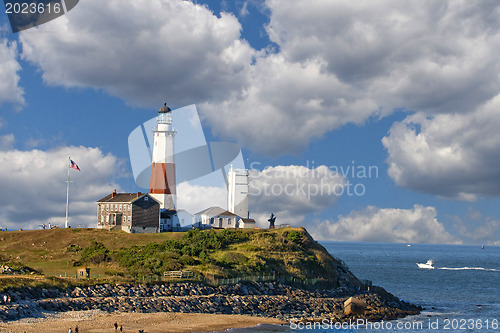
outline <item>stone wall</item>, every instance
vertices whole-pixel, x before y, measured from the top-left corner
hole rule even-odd
[[[27,317],[42,317],[46,311],[59,312],[98,309],[109,312],[173,312],[227,314],[243,314],[278,318],[285,320],[297,319],[306,320],[327,318],[336,321],[342,321],[350,317],[344,315],[343,303],[348,297],[356,294],[355,290],[342,289],[312,292],[294,288],[277,283],[256,283],[214,287],[196,283],[179,283],[148,286],[144,285],[100,285],[83,288],[78,287],[66,290],[31,288],[29,287],[17,290],[8,290],[3,293],[11,296],[11,304],[0,304],[0,321],[15,320]],[[371,293],[357,294],[358,298],[363,299],[368,306],[364,314],[357,316],[374,320],[388,320],[419,313],[420,308],[404,302],[389,294],[382,295]]]

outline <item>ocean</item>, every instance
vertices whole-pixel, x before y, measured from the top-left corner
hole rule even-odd
[[[322,241],[321,244],[334,256],[343,260],[358,278],[370,280],[376,285],[384,287],[387,291],[404,300],[426,308],[420,315],[412,316],[396,321],[369,324],[369,326],[355,325],[357,323],[345,323],[342,329],[325,322],[321,327],[307,329],[295,326],[280,327],[271,325],[263,325],[253,328],[228,330],[233,333],[250,332],[266,333],[271,332],[429,332],[500,332],[500,246],[486,246],[484,250],[478,245],[442,245],[420,244],[378,243],[346,242],[338,242]],[[420,269],[415,263],[424,263],[429,259],[433,259],[435,269]]]

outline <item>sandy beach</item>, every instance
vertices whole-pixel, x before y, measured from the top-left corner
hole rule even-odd
[[[230,328],[253,327],[260,323],[279,324],[284,322],[277,319],[242,315],[222,315],[186,313],[108,313],[97,310],[77,311],[49,314],[44,318],[27,318],[6,323],[0,323],[0,331],[16,333],[30,332],[45,333],[67,332],[70,327],[73,331],[77,324],[80,333],[93,332],[115,332],[114,327],[115,322],[123,326],[123,332],[137,332],[143,329],[145,333],[174,332],[201,332],[222,331]]]

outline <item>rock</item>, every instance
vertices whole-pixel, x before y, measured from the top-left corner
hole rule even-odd
[[[344,303],[344,315],[348,316],[353,315],[363,315],[367,306],[367,305],[366,301],[355,297],[349,297]]]

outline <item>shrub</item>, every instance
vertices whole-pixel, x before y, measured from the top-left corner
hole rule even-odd
[[[82,250],[81,257],[81,263],[88,263],[97,264],[108,261],[112,258],[109,257],[109,251],[101,242],[92,241],[91,245]]]
[[[207,264],[212,262],[212,259],[211,261],[210,257],[206,251],[202,251],[199,255],[200,260],[204,263]]]
[[[245,255],[235,252],[225,252],[222,256],[218,262],[219,265],[226,267],[233,267],[237,265],[241,265],[247,263],[248,259]]]
[[[80,246],[79,246],[75,244],[72,244],[67,247],[66,252],[77,252],[81,250]]]
[[[196,264],[199,263],[198,261],[191,256],[186,255],[182,255],[179,259],[179,261],[182,265],[187,266],[191,266]]]
[[[287,239],[290,241],[295,243],[296,244],[301,244],[302,242],[302,234],[298,231],[293,231],[287,234]]]

